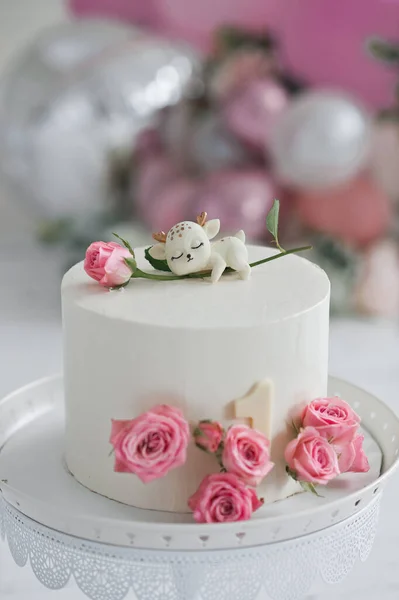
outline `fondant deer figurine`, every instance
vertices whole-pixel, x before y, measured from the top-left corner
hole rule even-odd
[[[183,275],[208,269],[211,270],[211,280],[213,284],[218,281],[227,267],[234,269],[242,279],[248,279],[252,270],[248,262],[248,253],[245,244],[245,233],[241,230],[231,237],[226,237],[211,244],[210,241],[220,232],[220,219],[214,219],[207,222],[207,215],[204,211],[197,218],[197,223],[189,221],[179,223],[170,229],[168,233],[160,232],[152,235],[158,243],[151,248],[150,253],[153,258],[160,259],[166,259],[169,267],[174,274]]]

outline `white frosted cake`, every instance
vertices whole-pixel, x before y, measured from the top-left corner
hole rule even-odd
[[[330,283],[325,273],[306,259],[295,255],[288,255],[252,269],[251,277],[239,279],[237,273],[225,274],[215,285],[201,278],[161,281],[133,278],[125,289],[109,291],[87,276],[83,263],[77,264],[64,277],[62,291],[64,333],[66,428],[66,459],[69,470],[78,481],[91,490],[112,499],[141,508],[188,513],[188,500],[208,474],[221,470],[213,454],[202,452],[190,438],[184,463],[164,475],[145,483],[135,474],[117,468],[114,448],[110,441],[112,424],[135,419],[158,405],[173,406],[180,410],[190,427],[205,419],[219,422],[226,429],[233,424],[245,423],[262,432],[270,441],[271,460],[275,465],[256,492],[268,503],[286,498],[302,488],[287,473],[284,452],[293,435],[291,423],[299,408],[314,399],[327,396]],[[257,261],[279,252],[265,247],[248,246],[249,262]],[[155,272],[144,256],[144,248],[134,252],[138,269],[150,274]]]

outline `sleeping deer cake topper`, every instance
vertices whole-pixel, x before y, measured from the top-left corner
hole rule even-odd
[[[248,262],[248,253],[245,243],[245,233],[241,229],[233,236],[225,237],[215,242],[209,242],[220,232],[220,219],[213,219],[207,222],[207,213],[203,212],[197,218],[197,222],[185,221],[177,224],[171,228],[167,234],[163,232],[155,233],[152,237],[159,242],[150,249],[150,253],[153,258],[160,260],[166,260],[171,271],[176,275],[181,276],[205,270],[211,270],[211,283],[218,282],[226,268],[229,267],[238,273],[241,279],[247,280],[251,273],[251,268]]]
[[[249,264],[244,231],[239,231],[233,236],[226,237],[211,243],[220,230],[220,220],[214,219],[207,222],[207,215],[204,211],[198,216],[196,222],[188,221],[181,222],[173,226],[168,233],[160,232],[152,235],[158,244],[144,249],[144,256],[152,268],[150,272],[139,267],[132,244],[115,233],[114,235],[120,243],[96,241],[87,248],[84,266],[87,275],[109,290],[119,290],[126,287],[132,280],[143,279],[162,282],[192,278],[205,280],[209,277],[212,283],[217,282],[224,273],[236,272],[242,280],[247,280],[251,274],[251,269],[294,253],[310,250],[312,246],[304,246],[286,250],[281,245],[278,237],[279,201],[275,200],[266,220],[266,227],[272,236],[278,251],[269,253],[263,258]]]

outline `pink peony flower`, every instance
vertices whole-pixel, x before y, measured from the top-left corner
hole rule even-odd
[[[132,420],[112,420],[112,428],[110,442],[114,447],[115,453],[115,459],[114,472],[134,473],[145,483],[164,476],[171,470],[184,464],[186,460],[187,447],[190,439],[190,433],[189,426],[179,409],[165,405],[160,405]]]
[[[327,439],[321,435],[319,431],[313,427],[307,427],[299,433],[298,437],[290,442],[287,446],[285,452],[285,458],[289,468],[295,475],[299,481],[317,484],[325,485],[331,480],[340,474],[337,455],[332,445],[328,443]]]
[[[334,446],[338,456],[338,464],[341,473],[350,472],[354,472],[359,473],[368,472],[370,468],[367,457],[364,452],[363,446],[364,436],[362,435],[357,435],[353,441],[340,447]]]
[[[215,421],[200,421],[194,431],[194,440],[196,445],[207,452],[215,453],[218,449],[223,437],[224,430],[221,424]]]
[[[346,402],[337,397],[323,398],[316,399],[306,406],[302,414],[302,426],[306,427],[310,426],[316,428],[322,436],[337,445],[348,443],[354,440],[360,420],[359,417]]]
[[[272,469],[274,465],[270,459],[270,442],[263,434],[256,430],[252,429],[246,425],[236,425],[231,427],[227,431],[222,458],[223,465],[227,471],[234,474],[239,477],[247,484],[253,486],[257,486],[262,480]]]
[[[231,473],[220,473],[206,476],[203,480],[198,489],[189,499],[188,504],[194,515],[194,519],[200,523],[229,522],[245,520],[249,519],[254,511],[255,511],[263,505],[263,500],[258,499],[254,490],[245,486],[243,481]]]
[[[89,276],[97,281],[102,285],[106,287],[113,287],[121,285],[127,282],[132,275],[132,271],[125,262],[124,258],[132,258],[130,252],[125,248],[116,243],[112,242],[107,243],[102,241],[98,241],[91,244],[87,249],[84,264],[84,269]]]

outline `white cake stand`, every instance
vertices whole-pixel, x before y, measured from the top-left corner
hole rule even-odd
[[[7,540],[13,558],[20,567],[29,562],[37,578],[50,589],[62,589],[72,577],[85,595],[93,600],[122,600],[132,591],[136,600],[295,600],[306,596],[318,576],[328,583],[338,583],[350,572],[358,558],[365,561],[372,547],[377,527],[381,495],[387,481],[398,464],[399,448],[399,421],[387,406],[369,394],[345,382],[330,378],[330,393],[344,396],[362,417],[366,436],[366,448],[372,467],[368,474],[342,476],[318,498],[306,493],[263,508],[248,521],[232,524],[200,525],[193,523],[190,516],[139,510],[114,502],[90,492],[76,482],[66,469],[63,459],[63,380],[58,377],[40,381],[14,393],[0,402],[0,507],[2,537]]]

